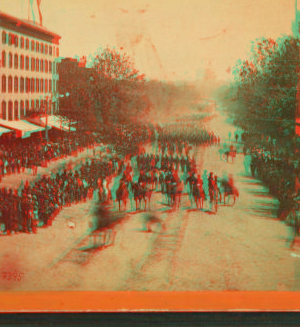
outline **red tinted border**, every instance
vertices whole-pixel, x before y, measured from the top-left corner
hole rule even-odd
[[[140,311],[300,311],[300,292],[2,292],[0,295],[0,312],[7,312],[97,312],[101,311],[105,312]]]

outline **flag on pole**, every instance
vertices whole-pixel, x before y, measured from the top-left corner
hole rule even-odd
[[[32,15],[32,19],[34,23],[35,21],[35,17],[34,13],[33,4],[34,0],[30,0],[30,4]]]
[[[37,2],[39,13],[40,21],[40,25],[42,25],[42,16],[40,8],[41,0],[37,0]]]

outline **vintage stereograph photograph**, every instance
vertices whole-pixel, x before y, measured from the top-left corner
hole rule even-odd
[[[85,0],[0,0],[0,293],[47,292],[158,292],[158,297],[166,292],[274,292],[296,292],[300,290],[300,109],[299,45],[300,7],[296,0]]]

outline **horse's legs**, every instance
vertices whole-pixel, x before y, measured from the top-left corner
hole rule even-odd
[[[119,204],[119,211],[121,211],[120,208],[121,210],[121,205],[120,204],[121,200],[118,200]]]
[[[147,226],[147,230],[148,232],[152,232],[151,223],[149,220],[146,225]]]
[[[137,199],[135,200],[136,204],[136,212],[137,210],[137,204],[138,200]]]
[[[181,199],[182,194],[180,192],[178,195],[178,211],[180,209]]]
[[[106,241],[106,230],[103,230],[102,235],[102,241],[101,245],[105,245]]]
[[[114,245],[116,236],[116,231],[112,229],[109,230],[110,232],[108,240],[110,240],[110,245]]]

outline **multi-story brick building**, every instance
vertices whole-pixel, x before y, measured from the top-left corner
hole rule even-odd
[[[2,121],[14,121],[22,119],[28,111],[43,108],[48,115],[53,114],[58,105],[56,102],[57,96],[57,85],[59,77],[57,71],[57,62],[59,55],[59,44],[60,36],[35,23],[14,17],[0,11],[0,77],[1,81],[0,104],[0,118]]]

